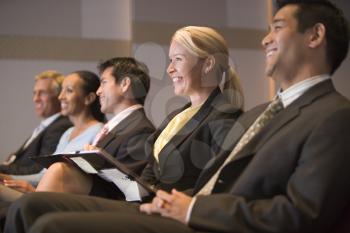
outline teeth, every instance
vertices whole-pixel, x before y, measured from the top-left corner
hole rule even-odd
[[[180,78],[179,77],[175,77],[171,80],[174,82],[176,82],[180,81]]]
[[[276,50],[269,50],[268,52],[267,50],[266,56],[268,57],[272,55],[275,51]]]

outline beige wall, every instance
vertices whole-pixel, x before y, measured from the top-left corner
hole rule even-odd
[[[30,134],[39,121],[35,116],[31,99],[34,76],[44,70],[54,69],[67,74],[76,70],[86,69],[96,72],[97,63],[101,60],[116,56],[129,56],[131,49],[131,2],[127,0],[84,0],[78,1],[63,0],[59,1],[53,0],[34,0],[30,1],[14,0],[0,0],[0,9],[0,104],[2,111],[0,122],[0,161],[4,159],[7,154],[16,150]]]

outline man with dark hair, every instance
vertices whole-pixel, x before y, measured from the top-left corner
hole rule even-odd
[[[298,4],[298,8],[294,14],[295,17],[298,23],[298,31],[301,33],[305,33],[305,31],[311,28],[318,23],[322,23],[327,31],[326,36],[327,45],[326,50],[326,54],[328,62],[331,66],[331,76],[340,65],[345,58],[348,52],[349,32],[344,31],[345,28],[349,27],[345,19],[342,11],[336,7],[330,2],[326,0],[314,0],[315,4],[312,0],[304,1],[306,0],[277,0],[277,10],[289,4],[293,3]]]
[[[350,102],[335,90],[330,77],[345,57],[349,42],[349,29],[344,17],[336,7],[323,1],[313,1],[308,4],[313,7],[301,14],[319,16],[306,30],[300,31],[297,15],[304,5],[293,0],[279,9],[275,15],[268,34],[262,42],[266,52],[266,74],[280,83],[281,87],[272,103],[259,106],[242,115],[239,122],[234,125],[226,141],[234,140],[235,135],[243,126],[246,130],[236,145],[232,145],[232,151],[213,158],[202,173],[191,196],[174,190],[169,193],[159,190],[152,203],[140,205],[141,211],[129,204],[88,197],[40,194],[26,196],[13,205],[8,216],[5,232],[53,232],[58,230],[62,232],[141,232],[145,233],[176,232],[190,233],[199,232],[243,232],[247,233],[266,232],[276,233],[303,232],[317,233],[332,232],[335,224],[350,201]],[[336,30],[344,39],[336,42],[344,51],[334,50],[331,58],[327,52],[329,47],[333,47],[335,42],[327,37],[330,30]],[[330,22],[341,20],[329,29],[323,18]]]
[[[122,58],[114,58],[106,61],[100,64],[98,68],[101,73],[110,67],[114,67],[112,70],[112,74],[115,78],[117,83],[120,83],[126,76],[131,80],[131,90],[132,98],[136,100],[138,103],[143,105],[150,87],[150,79],[148,76],[149,71],[147,66],[144,64],[135,60],[134,58],[128,57]],[[137,68],[133,67],[137,64]],[[118,69],[115,68],[118,67]]]
[[[153,125],[146,116],[143,107],[144,101],[150,87],[150,80],[147,67],[133,58],[127,57],[116,57],[103,62],[98,66],[101,76],[101,81],[97,94],[100,98],[101,112],[113,115],[96,137],[93,145],[89,145],[86,149],[92,149],[101,148],[108,152],[134,172],[140,174],[148,161],[144,151],[144,145],[146,140],[155,129]],[[96,175],[87,175],[75,167],[65,163],[56,163],[49,167],[40,183],[40,191],[64,192],[80,194],[87,194],[115,199],[118,198],[124,198],[124,194],[111,182],[107,181]]]

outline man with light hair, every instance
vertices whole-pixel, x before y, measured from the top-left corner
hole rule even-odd
[[[67,117],[60,116],[60,103],[58,99],[61,89],[61,85],[65,76],[56,71],[49,70],[41,73],[36,76],[33,92],[33,100],[36,114],[41,120],[39,126],[35,128],[32,134],[28,138],[20,147],[16,152],[8,156],[5,162],[0,165],[0,178],[2,182],[14,178],[20,178],[21,175],[27,175],[36,173],[43,169],[29,157],[51,154],[54,152],[61,136],[65,130],[69,128],[71,124]],[[11,182],[11,188],[21,190],[21,183],[15,183]],[[0,187],[2,192],[8,189],[3,185]]]

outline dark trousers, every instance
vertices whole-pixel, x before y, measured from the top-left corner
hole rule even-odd
[[[5,228],[5,233],[22,233],[26,232],[39,233],[49,232],[72,233],[80,232],[89,233],[128,233],[132,232],[139,233],[176,233],[180,232],[185,233],[195,233],[192,229],[177,221],[156,215],[147,215],[139,212],[139,204],[93,197],[67,194],[51,193],[32,193],[23,196],[11,206],[8,212]]]

